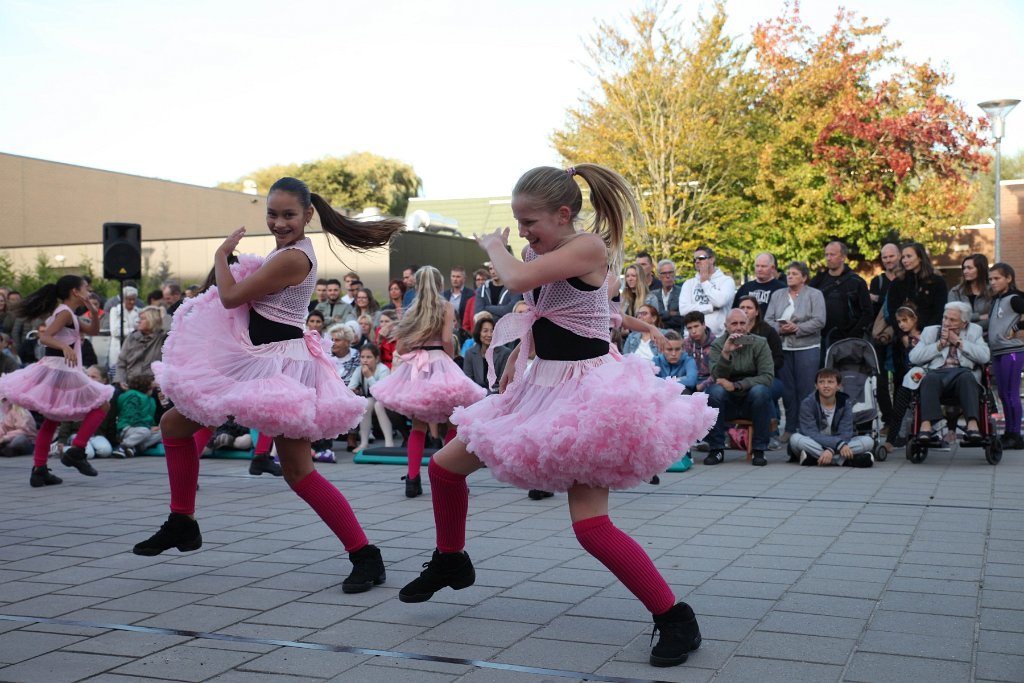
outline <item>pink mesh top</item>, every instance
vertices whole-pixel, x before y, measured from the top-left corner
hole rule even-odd
[[[53,336],[59,341],[65,343],[74,348],[78,358],[79,368],[82,364],[82,354],[80,341],[79,320],[72,309],[63,303],[58,305],[50,316],[46,319],[45,324],[48,327],[62,310],[68,311],[71,315],[73,323],[72,327],[63,327]]]
[[[251,302],[252,308],[264,318],[303,329],[306,319],[308,306],[315,288],[317,273],[317,261],[309,238],[305,237],[297,242],[282,249],[276,249],[267,256],[261,267],[286,250],[297,249],[303,252],[308,258],[312,266],[305,279],[299,284],[285,287],[281,290],[270,294]]]
[[[504,315],[495,326],[492,342],[487,352],[489,383],[495,382],[493,352],[496,347],[517,339],[522,339],[522,348],[517,359],[517,376],[521,376],[520,365],[524,367],[534,348],[532,330],[533,323],[543,317],[560,327],[583,337],[598,339],[610,343],[610,314],[606,279],[598,289],[585,291],[573,287],[566,279],[541,286],[539,297],[535,299],[533,291],[524,293],[524,300],[529,307],[527,311]],[[528,263],[540,257],[528,245],[523,260]]]

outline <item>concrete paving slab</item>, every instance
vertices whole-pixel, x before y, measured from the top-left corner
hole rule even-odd
[[[200,552],[135,557],[129,547],[166,519],[166,475],[159,459],[106,461],[96,480],[68,478],[59,489],[30,490],[22,475],[26,460],[0,460],[0,680],[115,683],[144,680],[261,681],[533,681],[612,680],[719,681],[1021,680],[1024,627],[1024,459],[1010,455],[996,468],[952,454],[938,454],[918,467],[894,458],[869,470],[808,470],[772,460],[769,468],[751,468],[733,451],[724,465],[665,476],[662,484],[610,495],[611,517],[651,555],[679,596],[695,606],[705,641],[684,666],[657,670],[647,665],[651,616],[606,569],[580,549],[569,524],[564,495],[537,502],[479,472],[472,475],[467,547],[479,571],[477,585],[460,592],[442,591],[426,604],[399,603],[396,590],[417,574],[434,544],[430,497],[404,499],[393,468],[340,463],[321,471],[340,485],[388,563],[388,583],[363,594],[347,595],[339,590],[349,563],[336,538],[279,480],[249,477],[237,462],[203,460],[198,512],[206,543]],[[563,677],[529,672],[540,665],[562,670]]]

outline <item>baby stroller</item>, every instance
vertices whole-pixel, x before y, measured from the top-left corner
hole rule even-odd
[[[877,378],[881,370],[873,345],[867,340],[860,338],[850,338],[836,341],[826,351],[824,367],[834,369],[841,374],[842,391],[847,394],[854,403],[853,414],[855,430],[858,435],[870,435],[875,442],[874,453],[876,461],[884,461],[888,454],[884,447],[878,444],[881,427],[881,416],[876,397]]]

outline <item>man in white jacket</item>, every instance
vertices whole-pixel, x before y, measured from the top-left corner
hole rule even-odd
[[[684,282],[679,298],[679,314],[684,315],[691,311],[699,311],[704,314],[706,325],[716,337],[724,332],[726,315],[732,303],[736,290],[735,281],[716,267],[714,250],[701,244],[694,252],[695,276]]]

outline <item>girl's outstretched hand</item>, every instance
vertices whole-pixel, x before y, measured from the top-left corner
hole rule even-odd
[[[474,234],[474,237],[482,249],[486,251],[493,247],[499,247],[504,250],[508,245],[508,239],[510,232],[510,227],[506,227],[497,229],[492,233],[486,233],[479,236]]]
[[[231,233],[220,246],[217,251],[224,254],[226,256],[230,256],[235,250],[240,241],[245,234],[246,230],[244,226],[242,226]]]

